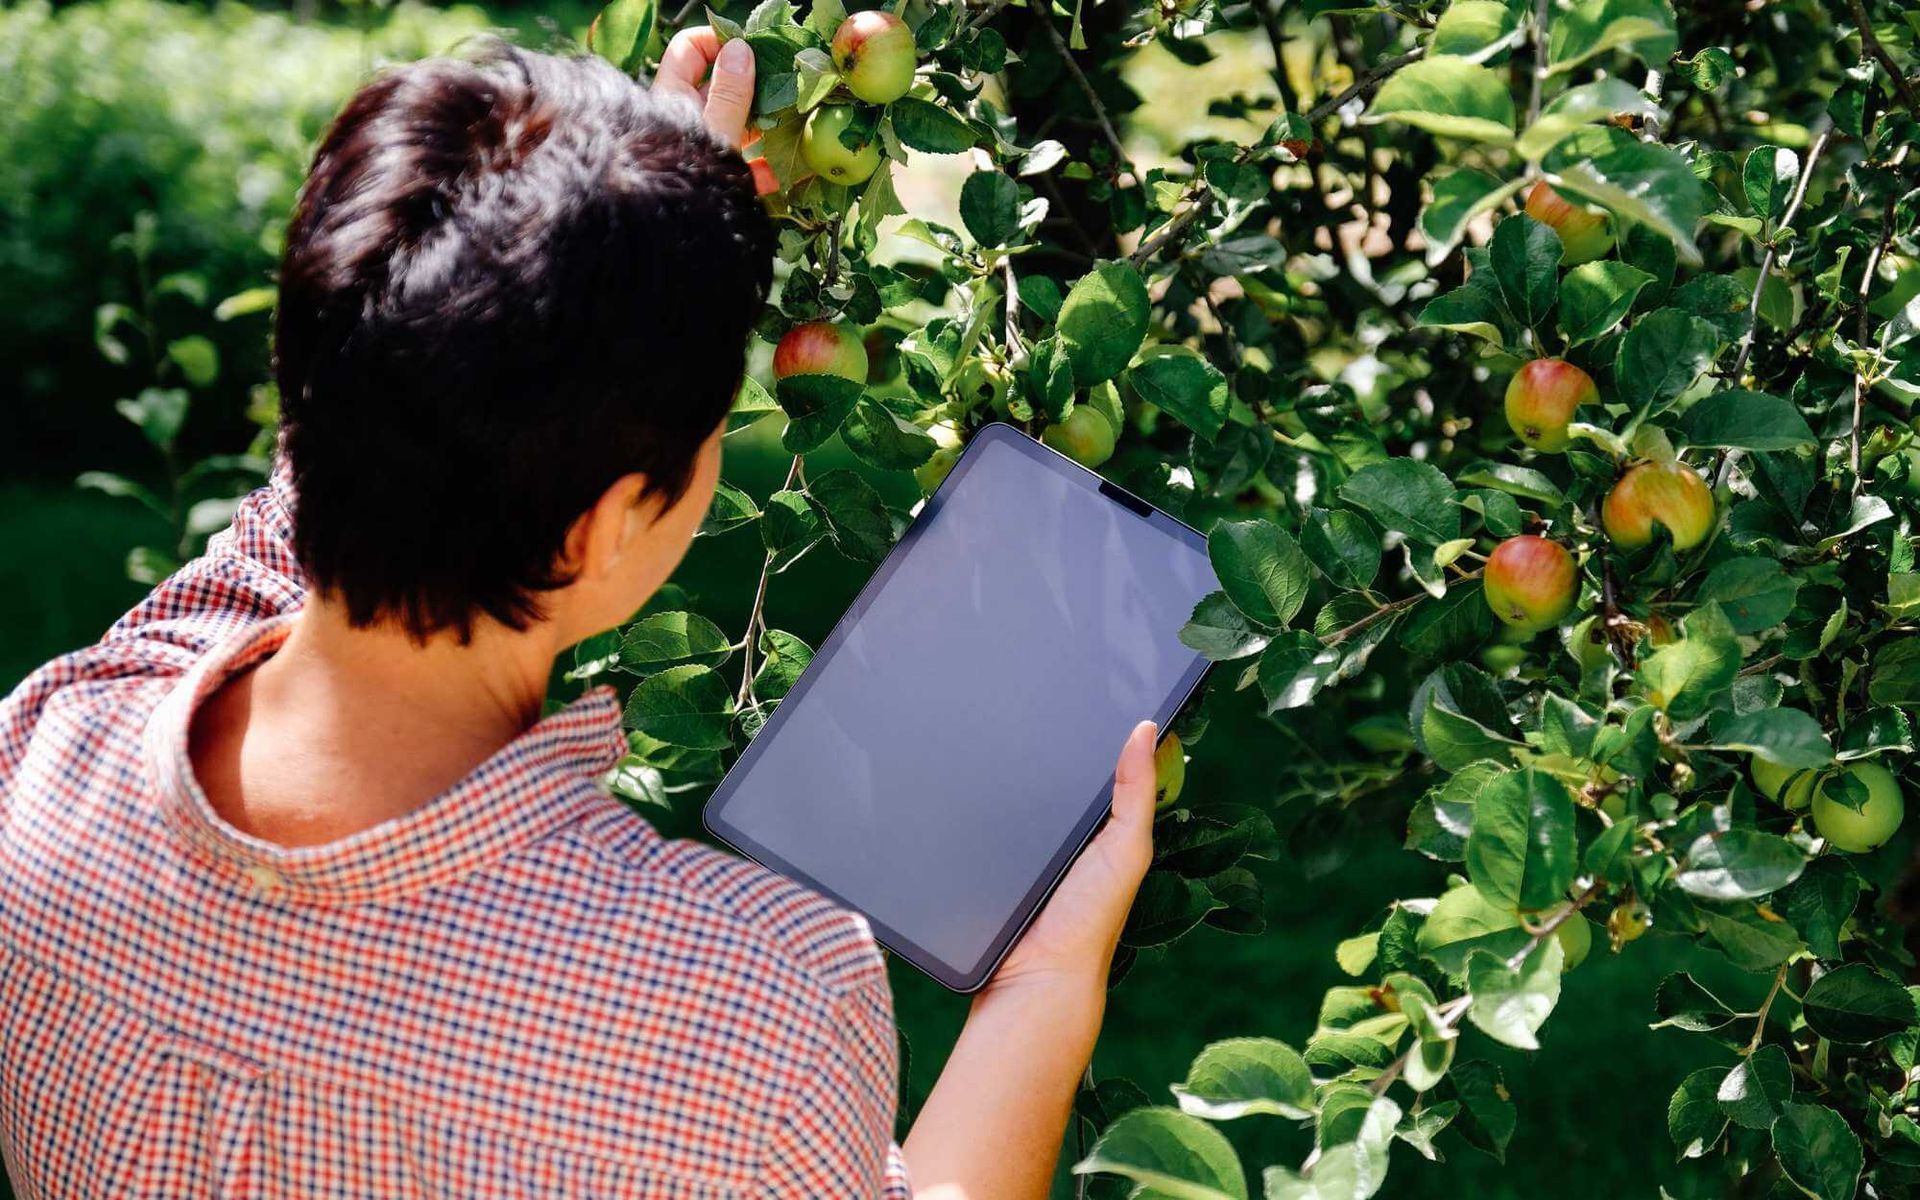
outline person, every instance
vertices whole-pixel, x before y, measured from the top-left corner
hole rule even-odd
[[[1142,723],[1120,751],[1111,818],[972,1009],[903,1149],[892,1144],[898,1047],[882,958],[861,919],[748,862],[655,832],[600,785],[623,746],[617,698],[604,687],[545,717],[542,699],[557,653],[633,614],[680,562],[716,486],[726,414],[770,280],[774,231],[740,153],[754,80],[747,46],[695,29],[674,38],[651,93],[599,61],[490,48],[389,70],[352,97],[321,143],[287,231],[274,338],[283,423],[272,484],[242,502],[231,527],[91,646],[41,667],[0,706],[0,1146],[16,1190],[30,1197],[1025,1196],[1047,1191],[1078,1078],[1092,1051],[1119,929],[1151,856],[1154,728]]]

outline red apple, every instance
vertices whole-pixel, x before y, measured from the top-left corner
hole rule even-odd
[[[1577,571],[1572,555],[1561,545],[1546,538],[1522,534],[1502,541],[1489,558],[1483,574],[1483,591],[1489,607],[1500,620],[1522,632],[1533,634],[1557,624],[1572,610],[1577,593]]]
[[[1537,181],[1529,192],[1525,204],[1526,214],[1554,229],[1560,237],[1564,248],[1563,266],[1572,266],[1599,258],[1612,248],[1614,240],[1606,216],[1578,206],[1567,200],[1544,181]]]
[[[1600,398],[1592,378],[1582,369],[1556,357],[1530,360],[1513,376],[1505,393],[1505,412],[1509,425],[1524,443],[1536,450],[1546,452],[1562,452],[1569,443],[1568,427],[1579,405],[1597,403]]]
[[[1683,552],[1703,542],[1718,521],[1712,492],[1698,473],[1683,463],[1644,462],[1631,467],[1608,494],[1602,505],[1602,524],[1615,546],[1632,551],[1652,543],[1655,522],[1667,527],[1675,549]]]
[[[777,344],[773,358],[773,370],[776,380],[803,374],[832,374],[863,385],[868,379],[868,356],[859,334],[847,326],[821,322],[812,322],[794,327]]]
[[[886,105],[906,94],[912,84],[916,67],[916,48],[912,30],[897,16],[881,9],[851,13],[839,26],[830,44],[831,58],[854,97],[876,105]]]

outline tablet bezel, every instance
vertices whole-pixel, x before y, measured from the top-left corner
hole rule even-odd
[[[703,806],[703,824],[711,835],[759,864],[798,882],[854,912],[863,912],[834,888],[802,870],[726,821],[721,810],[762,750],[777,733],[791,707],[800,700],[886,584],[930,520],[963,481],[986,447],[999,442],[1015,447],[1030,462],[1131,511],[1176,540],[1206,554],[1206,538],[1196,530],[1005,423],[995,422],[977,431],[954,466],[824,640],[812,660]],[[1030,889],[1014,907],[976,963],[951,965],[898,931],[864,913],[876,941],[948,989],[964,994],[978,991],[990,979],[1110,811],[1113,780],[1108,776]],[[1211,664],[1197,652],[1157,711],[1147,715],[1163,730],[1195,691]]]

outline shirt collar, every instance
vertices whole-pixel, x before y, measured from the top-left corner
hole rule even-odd
[[[333,904],[374,902],[451,881],[535,841],[601,801],[599,780],[625,751],[617,696],[611,687],[596,688],[530,727],[443,793],[413,811],[336,842],[307,847],[285,848],[238,830],[216,814],[192,771],[188,742],[191,721],[199,706],[230,678],[271,656],[287,640],[293,618],[287,615],[250,627],[218,646],[184,675],[153,713],[146,730],[145,750],[156,777],[162,816],[204,864],[231,877],[238,886],[278,900]]]

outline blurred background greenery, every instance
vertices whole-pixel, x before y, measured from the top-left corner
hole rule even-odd
[[[32,0],[0,11],[0,487],[0,690],[44,660],[92,640],[145,590],[126,576],[130,551],[175,540],[166,515],[74,483],[79,472],[104,468],[161,490],[169,465],[114,406],[157,382],[190,390],[193,404],[169,454],[176,463],[243,450],[269,415],[265,305],[279,233],[315,137],[341,100],[378,64],[435,53],[492,28],[533,47],[565,45],[582,32],[591,8],[565,1],[433,8],[302,1],[291,6],[96,0],[58,7]],[[1208,929],[1142,959],[1114,996],[1095,1074],[1135,1079],[1159,1100],[1201,1046],[1222,1036],[1269,1035],[1300,1043],[1315,1025],[1317,997],[1339,978],[1330,947],[1359,930],[1389,898],[1443,887],[1443,869],[1398,847],[1416,781],[1306,826],[1285,806],[1274,814],[1287,848],[1267,866],[1268,931],[1247,939]],[[1621,1110],[1615,1096],[1666,1096],[1701,1053],[1679,1036],[1644,1029],[1653,989],[1666,971],[1687,968],[1737,1002],[1745,982],[1658,935],[1629,963],[1600,950],[1568,983],[1563,1010],[1580,1018],[1551,1022],[1536,1056],[1493,1050],[1525,1115],[1505,1166],[1457,1143],[1450,1169],[1395,1175],[1394,1196],[1653,1195],[1659,1181],[1679,1187],[1661,1116]],[[1136,89],[1155,97],[1132,129],[1144,162],[1193,133],[1209,96],[1268,87],[1269,50],[1251,43],[1227,48],[1208,68],[1208,88],[1155,86],[1169,61],[1156,49],[1138,56]],[[1224,693],[1188,780],[1192,794],[1273,795],[1293,752],[1250,706]],[[817,644],[859,584],[857,574],[824,549],[794,568],[771,601],[771,623]],[[898,1008],[911,1048],[910,1094],[925,1094],[964,1015],[966,1003],[904,969],[895,974]],[[719,620],[744,621],[760,550],[744,540],[703,539],[677,579]],[[758,495],[773,490],[788,458],[763,428],[730,441],[728,478]],[[1254,1118],[1227,1126],[1249,1161],[1298,1161],[1308,1134],[1274,1118]],[[916,216],[950,211],[959,172],[922,159],[902,190]]]

